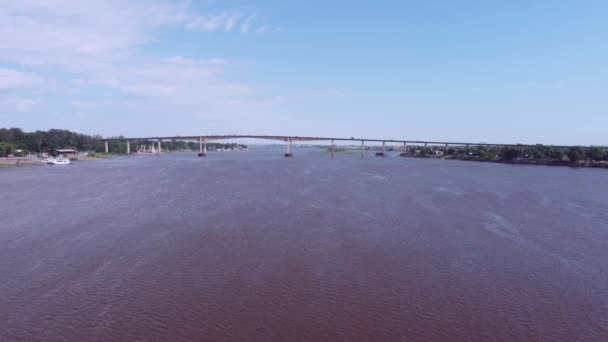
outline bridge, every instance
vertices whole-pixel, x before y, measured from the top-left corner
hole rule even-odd
[[[330,149],[333,158],[335,151],[335,142],[356,142],[361,144],[361,156],[365,155],[365,142],[378,143],[382,143],[382,151],[375,154],[378,156],[385,156],[386,148],[386,143],[402,144],[403,148],[401,155],[406,156],[408,145],[421,146],[434,146],[443,147],[447,150],[449,146],[461,147],[482,146],[501,148],[506,147],[524,148],[529,147],[569,148],[574,147],[566,145],[518,144],[480,143],[462,142],[407,140],[384,139],[355,138],[325,137],[288,136],[270,135],[210,135],[188,136],[167,136],[145,137],[130,137],[102,138],[105,144],[105,153],[109,152],[108,142],[113,141],[122,141],[126,142],[127,150],[127,154],[130,154],[130,141],[158,141],[158,147],[157,152],[161,153],[162,145],[162,141],[187,141],[191,142],[195,141],[199,143],[199,157],[207,157],[207,143],[214,141],[236,139],[259,139],[285,142],[287,146],[286,158],[294,156],[293,142],[307,142],[326,141],[331,142]],[[585,146],[584,149],[592,147],[590,146]]]

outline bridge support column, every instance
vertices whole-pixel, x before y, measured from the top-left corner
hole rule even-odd
[[[292,138],[289,138],[287,141],[287,152],[283,155],[286,157],[293,157],[293,142]]]
[[[334,140],[331,140],[331,146],[330,148],[332,160],[335,156],[334,145]]]
[[[403,142],[403,150],[401,154],[400,155],[400,156],[405,157],[407,156],[407,143],[405,142]]]
[[[130,155],[131,154],[130,147],[130,141],[128,140],[127,139],[126,144],[127,155]]]
[[[448,154],[448,149],[449,151],[448,145],[450,145],[446,143],[445,145],[444,156],[447,156]]]
[[[382,144],[382,152],[378,152],[377,151],[376,156],[385,157],[385,141],[383,141]]]
[[[109,153],[109,149],[108,142],[106,141],[104,142],[105,152],[106,154]]]
[[[199,137],[199,152],[198,156],[201,157],[206,157],[207,155],[206,144],[206,140],[202,138],[204,137]]]
[[[364,144],[364,140],[362,140],[361,143],[361,158],[364,158],[365,157]]]
[[[158,154],[160,155],[162,151],[161,141],[159,138],[158,143]]]

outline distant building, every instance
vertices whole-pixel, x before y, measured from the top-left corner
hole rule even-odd
[[[75,157],[79,154],[78,153],[76,150],[70,149],[56,149],[54,150],[53,151],[53,155],[56,156],[60,156],[66,158]]]

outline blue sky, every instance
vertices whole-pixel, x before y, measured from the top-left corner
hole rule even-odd
[[[62,128],[107,136],[218,134],[229,133],[350,136],[375,138],[418,139],[507,143],[608,144],[605,133],[608,123],[608,1],[246,1],[0,0],[0,126],[21,127],[27,130]]]

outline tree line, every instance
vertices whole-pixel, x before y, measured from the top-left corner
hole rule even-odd
[[[67,130],[53,129],[46,131],[25,132],[19,128],[0,128],[0,157],[4,157],[8,155],[26,155],[32,153],[39,153],[50,152],[54,149],[62,148],[79,150],[84,151],[96,151],[103,147],[103,143],[99,140],[101,136],[93,136],[76,133]]]
[[[0,157],[5,157],[10,155],[23,156],[33,154],[49,153],[56,149],[73,149],[79,151],[90,151],[100,153],[105,152],[105,145],[102,137],[98,135],[87,135],[60,129],[52,129],[45,131],[25,132],[19,128],[0,128]],[[198,142],[174,141],[162,141],[162,147],[164,151],[175,151],[198,150],[199,146]],[[127,149],[125,141],[111,141],[109,144],[109,153],[126,153]],[[207,143],[208,149],[245,147],[247,146],[234,143],[225,144],[213,143]],[[136,151],[139,145],[150,146],[158,142],[141,140],[143,141],[131,141],[131,151]]]
[[[468,147],[450,147],[447,149],[440,147],[411,146],[409,152],[417,156],[426,157],[434,155],[436,151],[442,151],[444,155],[456,157],[461,159],[492,160],[499,161],[532,160],[577,163],[583,161],[608,161],[608,152],[605,148],[599,147],[558,147],[538,145],[536,146],[526,146],[516,147],[474,146]]]

